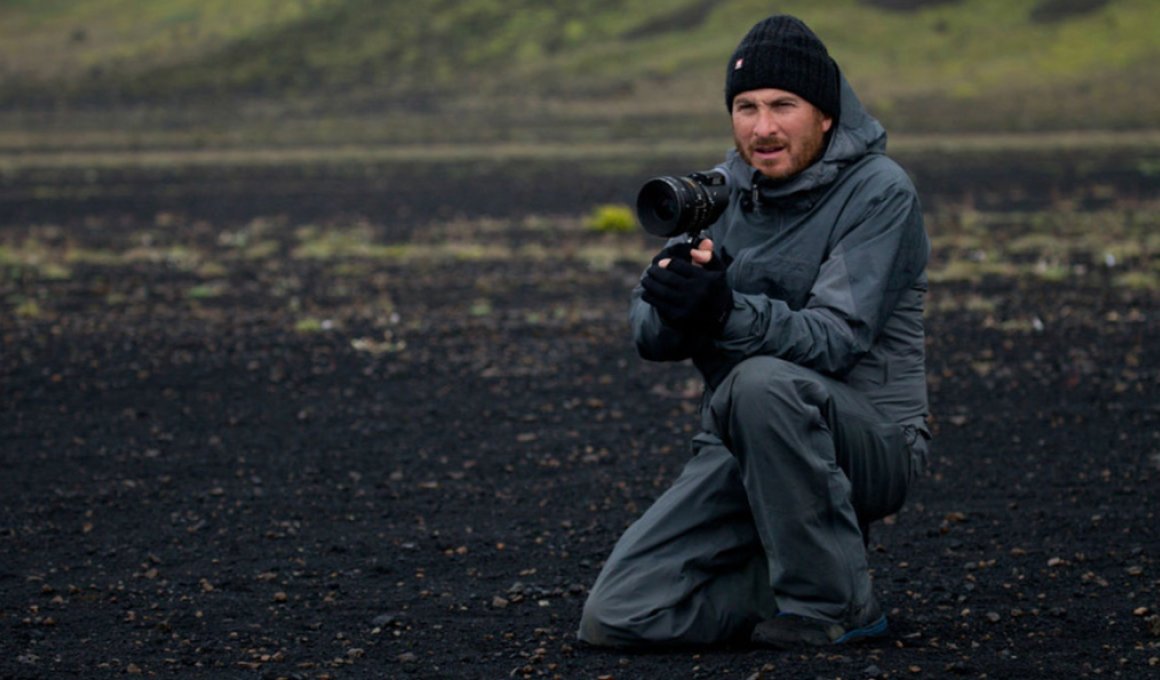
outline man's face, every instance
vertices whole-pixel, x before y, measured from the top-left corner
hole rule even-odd
[[[732,124],[736,148],[748,163],[767,177],[780,180],[793,176],[812,164],[821,155],[825,142],[825,136],[832,126],[832,118],[798,95],[780,89],[766,88],[742,92],[734,98],[732,112]]]

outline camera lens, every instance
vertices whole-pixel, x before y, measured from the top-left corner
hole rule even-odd
[[[672,177],[659,177],[645,183],[638,194],[637,205],[638,216],[645,230],[654,235],[668,237],[681,233],[679,226],[681,211],[680,195],[684,187]]]
[[[684,233],[695,233],[715,222],[727,206],[730,192],[723,173],[713,172],[685,177],[662,176],[648,180],[639,191],[637,199],[637,215],[644,229],[652,235],[668,238]]]

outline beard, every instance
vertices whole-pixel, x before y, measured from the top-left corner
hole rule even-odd
[[[739,153],[746,162],[767,177],[774,180],[784,180],[796,175],[817,161],[822,155],[827,139],[826,133],[820,123],[808,133],[795,138],[774,137],[743,141],[735,136],[735,145]]]

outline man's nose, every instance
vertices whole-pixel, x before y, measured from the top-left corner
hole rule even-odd
[[[773,136],[779,129],[776,118],[771,111],[765,110],[761,110],[758,115],[754,131],[757,136],[763,138]]]

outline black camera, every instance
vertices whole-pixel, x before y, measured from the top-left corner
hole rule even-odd
[[[684,233],[694,236],[718,220],[728,204],[731,191],[726,172],[715,169],[710,171],[693,173],[683,177],[661,176],[650,179],[643,184],[638,194],[636,206],[638,218],[646,231],[656,236],[669,238]]]

